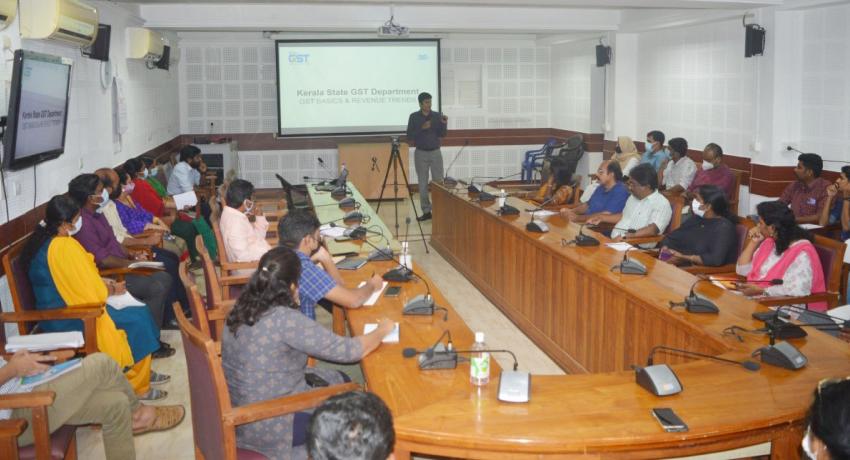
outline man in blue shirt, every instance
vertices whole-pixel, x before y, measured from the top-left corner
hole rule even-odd
[[[415,168],[418,176],[418,187],[420,195],[420,203],[423,214],[417,219],[422,222],[431,218],[431,204],[428,194],[429,170],[431,174],[431,180],[443,182],[443,161],[440,146],[440,139],[447,134],[447,116],[431,111],[432,96],[426,92],[418,94],[420,110],[410,115],[407,128],[407,142],[415,146],[414,157]]]
[[[321,224],[313,214],[302,210],[295,210],[287,214],[278,224],[278,232],[280,244],[294,249],[301,262],[302,271],[300,276],[298,289],[301,311],[311,319],[315,319],[315,305],[323,298],[343,307],[356,308],[360,306],[376,291],[383,287],[383,279],[376,274],[363,286],[356,288],[348,288],[343,285],[343,281],[332,257],[323,244],[319,228]],[[317,263],[323,268],[318,268]]]
[[[660,131],[655,130],[647,133],[645,148],[645,151],[641,158],[641,163],[647,163],[652,165],[657,173],[661,168],[670,158],[670,155],[664,147],[665,135]]]
[[[597,171],[599,185],[589,200],[573,208],[563,208],[560,212],[565,219],[581,223],[596,214],[617,214],[621,213],[629,196],[629,190],[622,181],[622,172],[618,162],[609,160],[602,162]]]
[[[200,184],[201,174],[206,171],[206,165],[202,162],[201,152],[198,147],[192,145],[188,145],[181,148],[179,162],[176,166],[175,164],[168,181],[167,188],[168,195],[175,195],[194,190],[194,187]]]

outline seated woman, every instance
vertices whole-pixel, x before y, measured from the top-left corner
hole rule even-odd
[[[850,458],[850,410],[850,379],[846,378],[822,380],[814,392],[814,398],[809,410],[808,419],[809,426],[802,441],[802,448],[810,460],[837,460]]]
[[[232,403],[236,406],[304,392],[323,383],[338,384],[348,380],[347,376],[337,370],[307,367],[308,356],[335,362],[357,362],[379,346],[383,338],[394,329],[394,323],[386,319],[380,320],[377,330],[368,334],[355,337],[340,337],[300,312],[298,290],[301,262],[293,251],[285,247],[275,247],[260,259],[258,268],[228,315],[222,341],[222,355],[223,367]],[[239,447],[256,451],[272,459],[287,459],[305,455],[304,445],[309,414],[297,413],[237,427],[237,443]]]
[[[106,303],[108,295],[118,295],[126,293],[125,283],[101,278],[92,256],[72,237],[81,226],[80,208],[73,200],[63,195],[52,197],[47,204],[45,222],[35,230],[20,255],[32,285],[37,310],[45,310]],[[147,306],[127,307],[119,310],[107,305],[106,312],[96,320],[97,349],[110,356],[124,369],[130,368],[125,374],[136,392],[145,400],[163,399],[167,392],[149,388],[151,383],[158,384],[167,382],[171,377],[151,371],[151,354],[159,349],[159,331]],[[45,332],[82,331],[82,322],[78,320],[41,321],[38,326]]]
[[[144,156],[139,158],[143,163],[145,168],[143,171],[143,177],[152,187],[161,198],[164,198],[168,196],[164,183],[159,180],[158,177],[160,168],[156,160]]]
[[[572,198],[573,192],[573,184],[572,177],[574,172],[567,168],[566,162],[561,157],[552,157],[550,161],[550,173],[548,178],[541,186],[538,191],[528,198],[539,204],[546,202],[554,206],[566,204]]]
[[[738,239],[736,229],[738,218],[730,213],[728,201],[722,189],[713,185],[703,185],[698,189],[690,207],[693,215],[662,240],[659,257],[677,266],[690,265],[720,266],[735,263],[737,256]]]
[[[132,460],[136,458],[133,436],[150,432],[169,430],[180,424],[185,415],[185,409],[181,405],[163,406],[147,406],[140,403],[115,361],[103,353],[92,354],[82,359],[80,367],[41,385],[29,386],[21,382],[22,377],[40,374],[48,370],[53,357],[20,351],[6,361],[0,357],[0,395],[26,393],[33,391],[51,391],[55,393],[55,400],[47,409],[49,431],[54,432],[64,425],[81,425],[96,424],[101,426],[106,460]],[[25,408],[0,411],[0,419],[25,419],[28,423],[26,429],[18,439],[18,446],[27,446],[34,442],[32,410]]]
[[[134,158],[127,160],[120,168],[129,175],[129,179],[133,184],[129,193],[132,202],[158,218],[169,227],[172,234],[183,239],[187,246],[192,261],[197,260],[198,254],[195,243],[195,238],[198,233],[191,221],[177,217],[173,201],[170,197],[162,198],[144,177],[146,168],[141,160]]]
[[[825,292],[825,280],[821,264],[810,233],[798,226],[793,213],[786,204],[778,201],[761,202],[757,207],[759,222],[748,234],[749,240],[738,259],[736,270],[739,275],[747,277],[748,282],[738,287],[747,296],[763,295],[774,296],[807,296],[813,292]],[[818,311],[825,311],[827,306],[825,302],[810,303],[807,308]],[[783,281],[781,285],[770,285],[775,278]]]

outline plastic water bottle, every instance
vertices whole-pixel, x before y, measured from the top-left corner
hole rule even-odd
[[[475,332],[475,342],[471,349],[473,352],[470,361],[470,380],[473,385],[478,386],[486,385],[489,381],[490,373],[490,357],[489,353],[481,350],[486,350],[487,348],[484,342],[484,332]]]
[[[505,190],[501,188],[500,193],[498,200],[498,207],[500,208],[504,207],[506,201],[507,195]]]

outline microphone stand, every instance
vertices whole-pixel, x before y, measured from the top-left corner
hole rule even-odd
[[[669,301],[669,308],[672,309],[678,307],[685,307],[689,313],[719,313],[719,309],[716,304],[712,301],[695,293],[695,286],[702,282],[711,280],[704,278],[699,278],[691,285],[689,294],[684,299],[682,302]]]
[[[701,353],[683,349],[674,348],[666,346],[656,346],[652,348],[647,361],[647,366],[653,365],[653,360],[654,354],[658,351],[664,351],[676,353],[688,356],[695,356],[701,358],[737,365],[751,371],[756,371],[760,369],[760,365],[757,363],[749,360],[739,361],[718,357]]]
[[[448,175],[448,173],[461,154],[469,144],[469,140],[466,139],[463,146],[458,152],[450,163],[444,175],[443,184],[448,187],[453,188],[457,186],[458,181]]]

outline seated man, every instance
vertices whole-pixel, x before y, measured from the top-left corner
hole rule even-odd
[[[674,194],[679,194],[687,190],[692,182],[697,171],[696,164],[687,156],[688,144],[686,140],[682,138],[674,138],[669,141],[668,149],[671,155],[671,160],[667,162],[663,172],[663,177],[662,184],[667,192]]]
[[[560,213],[566,219],[580,223],[601,213],[613,215],[619,215],[622,211],[629,196],[629,192],[622,180],[623,176],[618,162],[607,160],[600,164],[597,174],[599,184],[589,200],[573,208],[561,208]]]
[[[219,224],[227,258],[232,262],[247,262],[258,261],[271,247],[265,239],[269,224],[263,214],[262,208],[255,205],[253,200],[254,186],[246,180],[236,179],[228,185],[225,197],[225,205],[222,209]],[[248,215],[254,215],[256,219],[253,223],[249,221]],[[246,274],[250,274],[254,270],[245,270]]]
[[[300,310],[311,319],[315,319],[315,304],[323,298],[343,307],[356,308],[360,306],[376,291],[383,287],[383,279],[376,275],[360,288],[348,288],[342,285],[343,281],[331,256],[323,244],[319,228],[321,224],[314,215],[306,211],[296,210],[286,215],[278,224],[279,244],[294,249],[302,264],[299,286]],[[324,270],[317,267],[316,263],[320,264]]]
[[[32,387],[21,382],[22,377],[37,375],[50,369],[45,362],[54,361],[53,357],[18,351],[7,362],[0,357],[0,395],[38,391],[52,391],[56,394],[53,404],[47,407],[49,430],[51,434],[65,424],[78,425],[98,424],[102,427],[105,456],[108,460],[131,460],[136,458],[133,435],[170,429],[180,424],[185,414],[183,406],[147,406],[141,403],[114,360],[102,353],[91,354],[83,359],[80,367],[43,384]],[[26,446],[34,443],[32,411],[27,408],[0,411],[0,419],[25,419],[28,423],[26,429],[18,439],[18,446]]]
[[[136,261],[118,242],[107,220],[99,210],[108,202],[108,192],[95,174],[82,174],[73,179],[68,186],[68,194],[81,208],[82,227],[74,236],[87,251],[93,254],[96,263],[99,268],[124,268]],[[188,311],[188,302],[177,272],[177,264],[171,259],[174,255],[162,250],[162,254],[155,252],[155,259],[164,262],[167,271],[143,275],[127,274],[125,278],[127,290],[135,297],[149,306],[157,326],[161,328],[163,324],[166,305],[170,306],[176,300],[185,300],[184,310]]]
[[[589,224],[614,223],[615,226],[611,233],[611,238],[621,240],[625,237],[637,237],[654,236],[663,233],[671,221],[672,209],[668,200],[657,191],[657,174],[650,164],[640,164],[631,171],[628,183],[628,187],[631,194],[621,214],[598,215],[588,220]]]
[[[850,165],[846,165],[841,168],[840,175],[834,184],[827,189],[827,198],[821,214],[820,225],[824,226],[833,224],[837,224],[841,226],[840,240],[845,240],[850,239]]]
[[[727,199],[731,199],[734,195],[734,189],[736,182],[735,174],[723,162],[723,151],[721,147],[714,143],[710,143],[703,149],[701,168],[696,174],[692,182],[687,188],[687,192],[685,196],[686,203],[693,199],[699,187],[703,185],[715,185],[721,188],[726,195]]]
[[[206,173],[207,167],[202,158],[200,149],[192,145],[187,145],[182,148],[180,152],[180,159],[179,164],[175,165],[168,180],[167,191],[169,195],[176,195],[194,190],[195,186],[200,185],[202,174]],[[211,209],[205,200],[200,200],[201,212],[205,219],[209,222]]]
[[[647,133],[645,147],[645,151],[640,162],[642,164],[648,164],[652,165],[656,172],[661,171],[663,163],[669,160],[670,156],[666,149],[664,147],[665,135],[660,131],[655,130]]]
[[[821,212],[827,200],[827,189],[830,185],[829,181],[820,177],[823,167],[823,161],[819,155],[811,153],[804,153],[798,156],[798,163],[794,171],[796,179],[785,188],[779,200],[790,207],[796,218],[797,223],[819,223]]]
[[[382,400],[372,393],[353,391],[331,397],[315,410],[308,426],[307,437],[308,455],[314,460],[348,459],[353,460],[370,460],[395,459],[393,452],[395,439],[392,415]]]

